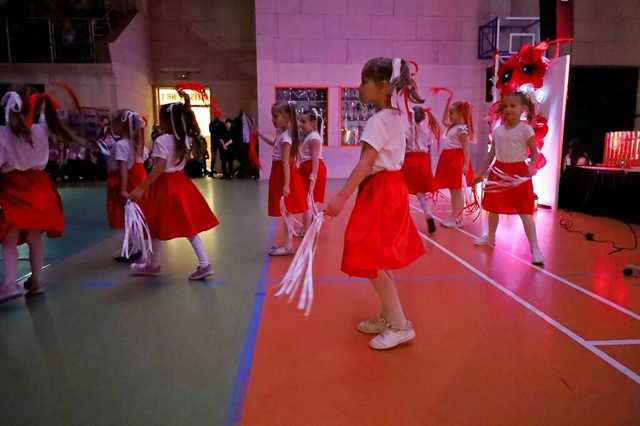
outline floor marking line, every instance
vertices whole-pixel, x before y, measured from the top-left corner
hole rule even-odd
[[[636,345],[640,345],[640,339],[613,339],[611,340],[592,340],[586,341],[590,344],[594,346],[617,346]]]
[[[636,320],[640,320],[640,314],[632,311],[586,289],[562,277],[542,268],[503,249],[496,247],[492,249],[504,253],[518,261],[546,275],[555,279],[561,283],[575,290],[595,299],[624,314]],[[456,230],[474,239],[479,237],[463,229],[456,228]],[[424,213],[423,210],[411,204],[412,209],[417,212]],[[442,222],[441,218],[432,214],[433,217],[439,221]]]
[[[640,375],[639,375],[592,344],[550,316],[534,306],[510,290],[500,284],[492,278],[469,263],[420,231],[418,231],[421,237],[442,251],[450,257],[457,261],[463,266],[483,279],[489,284],[511,298],[555,328],[598,357],[627,377],[636,383],[640,385]]]

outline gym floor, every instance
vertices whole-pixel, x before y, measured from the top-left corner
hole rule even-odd
[[[640,280],[621,276],[623,265],[640,262],[640,249],[609,255],[610,245],[587,242],[582,235],[561,229],[559,219],[570,217],[576,228],[627,247],[634,243],[629,227],[613,220],[544,209],[537,211],[538,234],[547,261],[544,269],[530,265],[527,243],[518,217],[502,218],[495,248],[476,248],[471,239],[481,233],[481,223],[467,216],[464,230],[439,229],[430,237],[417,203],[412,200],[415,218],[428,254],[395,276],[408,313],[418,337],[410,344],[382,353],[368,349],[368,337],[355,332],[355,323],[377,313],[376,300],[366,280],[349,278],[339,271],[343,233],[350,211],[323,226],[315,266],[316,297],[311,315],[306,317],[285,299],[273,296],[291,258],[269,258],[264,254],[274,238],[275,228],[266,214],[266,182],[200,179],[198,185],[220,219],[222,225],[202,236],[217,274],[210,281],[189,283],[186,278],[197,262],[186,239],[167,243],[162,278],[130,278],[127,267],[110,260],[121,241],[106,227],[104,186],[80,186],[61,189],[68,228],[63,239],[47,241],[46,255],[48,291],[46,296],[0,304],[0,409],[3,426],[26,425],[326,425],[639,424],[640,415]],[[444,217],[449,203],[443,199],[434,212]],[[21,259],[20,276],[28,273],[28,261]],[[329,194],[342,182],[330,181]]]

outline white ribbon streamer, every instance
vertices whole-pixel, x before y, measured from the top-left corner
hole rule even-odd
[[[124,238],[121,250],[121,257],[129,258],[131,254],[138,252],[142,254],[142,259],[149,259],[153,251],[150,232],[145,220],[144,214],[138,204],[132,201],[128,200],[123,208],[125,209]]]
[[[516,187],[531,180],[531,176],[526,176],[510,175],[501,170],[494,165],[490,169],[500,180],[494,181],[496,180],[487,179],[484,189],[485,192],[494,192],[501,191],[512,188]]]
[[[317,247],[319,234],[323,223],[325,219],[323,213],[319,213],[315,217],[300,245],[293,259],[287,272],[281,282],[276,296],[289,295],[289,302],[291,302],[300,288],[300,293],[297,308],[304,311],[305,316],[309,316],[312,306],[314,297],[313,278],[313,263]]]
[[[280,200],[280,208],[283,219],[290,235],[296,235],[296,229],[299,229],[304,225],[291,214],[287,211],[285,201],[284,195]]]
[[[9,91],[2,97],[1,102],[5,108],[5,125],[9,126],[10,116],[10,112],[21,112],[23,104],[22,100],[20,96],[17,92],[13,91]]]
[[[173,108],[179,103],[173,103],[168,106],[167,111],[169,112],[171,121],[172,129],[173,134],[176,139],[179,140],[179,137],[177,133],[176,128],[175,122],[173,114]],[[186,133],[186,127],[185,129],[185,135]],[[184,119],[183,122],[184,124]]]
[[[324,139],[324,123],[323,121],[320,125],[320,128],[318,129],[321,139],[321,143],[323,143]],[[313,109],[312,107],[312,112],[313,112],[316,118],[316,124],[318,121],[318,119],[322,119],[322,116],[318,110],[314,107]]]

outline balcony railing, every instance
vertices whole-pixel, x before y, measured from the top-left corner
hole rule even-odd
[[[99,57],[106,57],[106,55],[96,55],[96,40],[109,34],[110,30],[110,24],[108,15],[102,18],[7,18],[0,20],[0,62],[19,63],[76,63],[99,62]]]

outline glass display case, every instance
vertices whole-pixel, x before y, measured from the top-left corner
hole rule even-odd
[[[310,110],[314,108],[320,113],[323,118],[324,136],[323,144],[328,146],[328,115],[327,111],[328,107],[328,88],[324,87],[287,87],[281,86],[276,88],[276,101],[287,101],[294,102],[297,114],[301,114],[304,110]]]
[[[358,146],[360,142],[360,137],[364,128],[366,121],[376,112],[375,108],[372,104],[366,105],[360,102],[358,88],[341,88],[340,92],[341,120],[341,144],[344,146]]]

